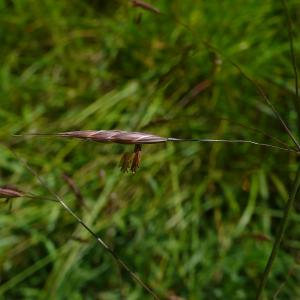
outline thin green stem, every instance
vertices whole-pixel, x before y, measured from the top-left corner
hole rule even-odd
[[[256,298],[257,300],[261,299],[262,294],[266,284],[268,277],[270,273],[275,259],[277,254],[287,226],[288,220],[289,215],[294,203],[296,195],[298,191],[300,184],[300,166],[299,164],[293,187],[292,192],[288,201],[285,207],[284,214],[274,243],[273,248],[266,266],[258,289]],[[296,64],[296,60],[294,51],[292,33],[292,23],[289,14],[287,4],[285,0],[281,0],[286,16],[288,25],[288,29],[290,46],[290,51],[291,59],[293,67],[295,79],[295,90],[296,96],[294,100],[294,105],[297,112],[298,118],[298,128],[300,132],[300,106],[299,99],[298,80],[298,76]]]
[[[295,179],[293,184],[292,191],[287,203],[286,204],[282,220],[281,221],[279,229],[276,235],[276,236],[272,251],[269,258],[263,274],[260,283],[257,293],[256,298],[256,300],[260,300],[267,281],[269,275],[280,246],[282,240],[288,223],[288,220],[291,210],[293,207],[296,196],[300,186],[300,164],[299,164]]]
[[[275,116],[281,124],[283,128],[289,136],[296,146],[299,151],[300,149],[300,145],[298,141],[294,135],[289,128],[287,124],[283,119],[278,111],[272,103],[269,98],[260,85],[247,74],[236,62],[229,57],[224,54],[217,48],[213,45],[208,42],[203,40],[202,43],[216,53],[222,56],[223,57],[233,65],[244,77],[246,79],[256,88],[257,92],[265,102],[270,108]]]
[[[250,140],[234,139],[196,139],[198,138],[191,139],[171,138],[167,138],[167,142],[191,142],[210,143],[235,143],[250,144],[265,147],[282,150],[283,151],[287,151],[297,153],[299,153],[299,151],[295,151],[294,149],[290,148],[286,148],[270,144],[262,143]]]
[[[48,186],[42,177],[34,170],[28,165],[27,161],[23,159],[13,150],[6,146],[8,150],[12,152],[15,157],[26,167],[31,174],[35,176],[41,185],[48,190],[51,195],[53,195],[65,210],[82,226],[92,235],[95,239],[115,260],[132,278],[134,280],[147,292],[154,298],[152,299],[160,300],[160,297],[134,272],[131,269],[110,247],[79,217],[77,215],[64,201],[60,196],[51,189]]]
[[[272,103],[269,98],[260,85],[245,72],[241,66],[232,59],[226,55],[219,49],[207,41],[205,40],[200,40],[200,42],[209,49],[224,58],[234,66],[241,74],[246,79],[256,88],[257,92],[265,102],[270,108],[275,116],[281,124],[286,133],[287,133],[297,148],[300,151],[300,145],[298,141],[292,132],[289,128],[287,124],[281,116],[279,112]],[[184,27],[188,31],[195,37],[194,31],[186,24],[173,15],[174,22]],[[291,50],[293,58],[293,62],[296,80],[296,87],[298,86],[297,77],[297,72],[295,66],[296,66],[295,61],[295,57],[293,49],[292,42],[291,45]],[[169,15],[161,12],[160,12],[164,17]],[[300,105],[299,107],[299,115],[300,113]],[[289,40],[291,41],[291,35]],[[288,25],[291,27],[291,24]],[[291,29],[288,31],[291,32]],[[298,88],[297,91],[298,93]]]
[[[292,26],[292,22],[290,17],[289,12],[287,5],[286,0],[281,0],[286,16],[287,20],[289,37],[290,49],[291,60],[293,68],[295,80],[295,92],[294,105],[297,113],[298,119],[298,129],[300,133],[300,104],[299,97],[298,78],[298,74],[297,70],[296,59],[293,42]]]

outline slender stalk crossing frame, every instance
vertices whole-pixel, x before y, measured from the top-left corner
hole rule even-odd
[[[276,117],[279,121],[284,129],[296,146],[299,151],[296,151],[290,148],[285,148],[273,145],[247,140],[205,139],[188,139],[166,138],[166,141],[179,142],[204,142],[243,143],[248,143],[256,145],[275,148],[300,153],[300,145],[295,137],[260,85],[253,80],[235,61],[225,55],[217,48],[209,43],[208,41],[202,40],[202,44],[216,53],[228,60],[256,89],[258,93],[271,109]],[[22,164],[37,178],[41,185],[47,189],[71,216],[86,229],[105,250],[108,251],[120,266],[129,273],[132,278],[141,286],[155,299],[160,299],[152,289],[134,273],[122,259],[87,225],[75,213],[63,200],[60,196],[50,189],[45,182],[28,164],[28,163],[18,156],[14,151],[7,147]],[[265,269],[263,275],[257,294],[256,299],[259,300],[266,284],[267,279],[277,254],[288,223],[288,218],[300,186],[300,166],[299,164],[295,178],[291,194],[285,207],[284,213],[273,247],[272,251]],[[298,115],[299,130],[300,132],[300,109],[298,85],[298,78],[295,55],[293,46],[291,21],[285,0],[281,0],[284,7],[287,18],[289,33],[290,49],[295,78],[295,82],[296,96],[294,101],[296,110]],[[193,31],[184,23],[174,17],[175,22],[181,25],[193,34]],[[147,9],[160,14],[164,14],[163,13],[155,11],[154,8],[147,6]],[[141,1],[131,1],[137,3],[141,6],[146,5]]]
[[[300,103],[299,94],[298,75],[296,62],[296,58],[294,50],[293,42],[292,23],[287,5],[286,0],[281,0],[286,16],[287,20],[289,39],[290,47],[290,51],[291,61],[293,68],[295,80],[295,92],[294,105],[297,113],[298,119],[298,131],[300,134]]]
[[[299,151],[300,151],[300,145],[294,135],[291,131],[286,123],[281,116],[264,91],[259,84],[255,81],[234,61],[221,52],[220,50],[206,41],[202,41],[202,43],[215,52],[223,57],[231,63],[244,77],[245,78],[255,87],[258,93],[265,102],[271,109],[274,114],[281,124],[283,128],[289,136],[296,146]]]
[[[79,217],[76,214],[63,200],[59,195],[50,189],[46,183],[40,175],[36,171],[32,169],[24,159],[20,158],[18,154],[13,150],[6,146],[7,149],[26,167],[30,173],[34,175],[42,186],[48,190],[50,194],[52,194],[66,211],[80,224],[87,230],[104,249],[109,252],[114,259],[138,284],[156,300],[160,300],[159,296],[135,273],[131,269],[104,241]]]
[[[215,143],[219,142],[226,143],[233,143],[250,144],[258,146],[271,148],[280,150],[287,151],[299,154],[300,152],[298,150],[291,148],[287,145],[283,146],[278,146],[273,144],[263,143],[251,140],[237,139],[225,139],[193,138],[179,138],[169,137],[167,138],[142,132],[132,132],[116,130],[106,130],[94,131],[90,130],[88,131],[77,131],[75,135],[70,135],[74,132],[58,133],[30,133],[26,134],[14,135],[20,137],[25,136],[52,137],[75,138],[79,138],[86,141],[92,141],[101,143],[105,143],[132,144],[134,145],[139,144],[141,145],[146,144],[153,144],[171,142],[190,142],[211,143]],[[112,138],[117,132],[120,139],[112,140]],[[101,138],[96,137],[100,133]],[[277,140],[278,143],[283,144],[282,142]]]
[[[263,273],[258,290],[257,291],[256,300],[260,300],[266,284],[269,275],[276,257],[288,223],[288,219],[290,212],[293,207],[296,196],[300,186],[300,163],[297,172],[295,178],[290,197],[285,207],[284,213],[275,240],[271,253]],[[298,83],[298,75],[297,71],[296,60],[293,46],[292,29],[292,22],[290,18],[287,5],[285,0],[281,0],[286,15],[288,26],[289,35],[290,49],[291,59],[293,67],[295,79],[295,89],[296,97],[294,101],[295,106],[298,116],[298,129],[300,126],[300,111]]]
[[[300,145],[298,141],[293,134],[289,128],[287,124],[283,119],[278,111],[272,103],[260,85],[254,80],[245,72],[241,66],[232,59],[226,55],[219,49],[206,40],[201,39],[200,42],[207,48],[224,58],[228,61],[240,72],[242,76],[246,79],[254,86],[258,93],[265,102],[271,109],[273,113],[279,121],[283,128],[296,146],[300,152]],[[174,22],[180,25],[192,34],[193,38],[195,35],[194,31],[186,24],[173,15],[172,17]],[[296,75],[296,86],[298,83],[297,73],[296,69],[295,60],[293,59],[294,70]],[[160,15],[165,16],[169,15],[160,11]],[[291,50],[293,55],[293,46],[291,41]],[[139,6],[144,9],[146,7]],[[296,92],[298,94],[298,88]],[[299,109],[299,115],[300,113],[300,107]]]
[[[257,292],[256,299],[260,300],[269,274],[271,270],[287,226],[289,214],[293,206],[300,184],[300,165],[299,165],[290,197],[286,205],[281,223],[274,243],[273,248],[266,266]],[[268,106],[270,107],[274,114],[281,124],[283,128],[296,146],[299,153],[300,149],[300,144],[285,122],[264,91],[258,83],[254,80],[233,60],[225,55],[217,47],[204,40],[199,41],[208,48],[229,61],[256,89],[258,93]],[[300,134],[300,107],[299,94],[298,75],[296,63],[296,58],[293,45],[292,24],[287,5],[286,0],[281,0],[287,19],[289,38],[291,59],[295,78],[295,93],[294,104],[298,118],[298,129]],[[194,36],[194,31],[187,25],[176,18],[173,18],[175,22],[181,25],[186,29]]]

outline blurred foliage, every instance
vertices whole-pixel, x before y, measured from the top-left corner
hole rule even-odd
[[[295,95],[286,21],[280,0],[191,1],[150,1],[165,14],[158,15],[133,7],[127,1],[79,0],[72,1],[0,0],[0,142],[15,150],[26,159],[83,219],[164,299],[244,299],[253,299],[279,223],[297,163],[295,154],[243,144],[173,144],[144,146],[143,163],[137,174],[121,174],[118,168],[119,157],[130,146],[106,145],[49,138],[19,138],[11,135],[28,132],[50,132],[85,129],[115,129],[148,131],[163,136],[182,137],[251,139],[262,142],[277,143],[258,132],[241,127],[238,123],[257,128],[293,146],[276,119],[248,81],[224,58],[211,52],[200,40],[207,40],[236,62],[263,87],[293,131],[297,135],[297,118],[292,99]],[[58,204],[40,200],[14,199],[12,211],[1,200],[0,223],[0,296],[5,299],[151,299],[125,272],[119,270],[113,259]],[[265,292],[265,299],[300,299],[299,239],[299,202],[297,204]],[[48,193],[16,158],[0,144],[0,185],[11,184],[44,197]],[[288,4],[294,24],[294,41],[297,54],[300,50],[300,12],[298,0],[289,0]],[[62,178],[63,171],[70,174],[82,192],[87,208],[82,208]],[[187,24],[193,31],[187,30],[180,22]]]

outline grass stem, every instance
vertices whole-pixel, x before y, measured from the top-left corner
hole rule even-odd
[[[101,239],[78,215],[67,205],[59,195],[50,189],[46,183],[40,175],[36,171],[32,169],[24,159],[20,158],[18,154],[13,150],[7,147],[8,150],[12,152],[17,159],[27,168],[30,173],[35,176],[41,185],[48,190],[50,194],[52,194],[67,212],[76,219],[76,221],[84,227],[95,239],[106,251],[110,253],[115,260],[136,282],[147,292],[154,298],[152,299],[161,300],[158,296],[137,274],[133,272],[129,266]]]
[[[300,105],[299,96],[298,79],[298,75],[297,68],[296,59],[293,42],[292,23],[289,13],[287,5],[286,0],[281,0],[286,16],[287,20],[289,39],[291,60],[293,68],[295,80],[295,94],[294,103],[295,109],[297,113],[298,119],[298,131],[300,134]]]
[[[281,221],[279,229],[276,235],[275,241],[273,245],[273,248],[262,276],[259,287],[257,291],[256,300],[260,300],[267,281],[269,275],[280,246],[282,240],[288,223],[288,219],[292,208],[294,204],[295,199],[300,186],[300,164],[299,164],[295,179],[293,184],[292,191],[287,203],[286,204],[282,220]]]

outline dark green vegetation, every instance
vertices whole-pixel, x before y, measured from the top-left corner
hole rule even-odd
[[[175,295],[188,299],[253,299],[270,252],[297,167],[296,154],[251,145],[235,144],[203,144],[191,143],[143,146],[141,169],[135,174],[121,174],[117,166],[123,152],[132,150],[132,146],[108,145],[53,138],[12,138],[12,134],[28,132],[52,132],[83,129],[114,129],[146,131],[163,136],[194,138],[230,138],[247,139],[276,144],[272,139],[238,124],[255,127],[294,146],[277,120],[249,82],[230,63],[201,44],[202,39],[207,40],[241,65],[246,72],[260,84],[297,137],[297,116],[293,100],[295,95],[286,19],[280,0],[193,1],[151,1],[167,15],[160,16],[132,7],[125,1],[67,1],[1,0],[0,5],[0,142],[15,150],[41,174],[47,182],[161,297],[171,299]],[[12,209],[0,198],[0,296],[7,299],[122,299],[151,299],[124,271],[120,271],[112,257],[56,203],[43,200],[18,198],[13,200]],[[300,205],[296,198],[296,208],[291,215],[286,234],[266,286],[265,299],[300,299],[299,237],[300,233]],[[0,145],[0,185],[13,184],[23,190],[48,197],[47,191],[6,148]],[[296,53],[300,52],[300,8],[298,0],[289,0],[288,5],[296,32],[294,40]],[[77,184],[85,200],[85,206],[80,204],[63,179],[62,173],[69,173]],[[179,24],[176,19],[187,23],[193,30],[193,35]]]

